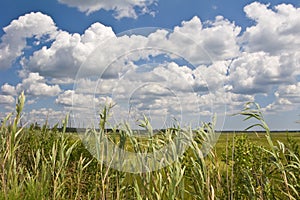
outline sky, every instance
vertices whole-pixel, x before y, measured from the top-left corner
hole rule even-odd
[[[135,129],[145,116],[155,128],[165,128],[177,123],[183,126],[197,127],[203,122],[209,122],[216,115],[216,129],[221,130],[242,130],[255,121],[243,122],[243,117],[232,115],[242,110],[246,102],[256,102],[260,105],[266,121],[272,130],[300,130],[300,84],[300,1],[292,0],[257,1],[213,0],[147,0],[135,1],[131,0],[89,1],[67,0],[35,1],[5,0],[0,7],[0,119],[14,111],[17,96],[24,90],[26,97],[26,102],[22,120],[31,123],[43,124],[47,118],[50,125],[61,122],[67,113],[72,114],[71,126],[80,127],[88,127],[98,125],[99,113],[105,105],[112,105],[109,124],[114,126],[127,122]]]

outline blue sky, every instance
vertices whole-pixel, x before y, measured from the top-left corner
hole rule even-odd
[[[172,124],[174,117],[184,125],[189,124],[196,126],[202,121],[209,121],[215,112],[218,117],[217,129],[244,129],[248,123],[241,123],[241,118],[230,116],[243,108],[243,104],[249,101],[257,101],[261,106],[267,121],[272,129],[288,130],[299,129],[300,109],[300,2],[295,0],[275,1],[239,1],[229,0],[225,2],[220,0],[206,1],[191,0],[187,1],[178,0],[112,1],[78,1],[74,0],[28,1],[11,0],[1,2],[0,38],[0,118],[13,111],[16,97],[23,89],[28,97],[23,120],[41,123],[47,117],[52,124],[60,121],[67,112],[72,112],[76,126],[87,126],[88,122],[98,120],[97,113],[102,104],[109,102],[117,105],[112,109],[111,124],[117,124],[124,120],[129,121],[134,127],[143,114],[149,118],[155,127],[160,128]]]

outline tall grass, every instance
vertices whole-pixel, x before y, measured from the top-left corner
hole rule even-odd
[[[287,142],[275,141],[265,121],[258,105],[254,103],[248,103],[239,114],[245,116],[245,120],[256,119],[257,123],[247,128],[258,126],[264,129],[268,146],[260,146],[250,141],[247,135],[237,135],[223,144],[223,152],[219,152],[210,146],[216,137],[214,129],[214,121],[210,124],[204,124],[196,130],[175,126],[154,136],[152,127],[146,117],[140,124],[146,129],[151,137],[143,140],[134,136],[132,129],[126,124],[118,130],[113,130],[109,135],[105,129],[109,112],[109,107],[104,109],[100,116],[99,131],[90,129],[82,140],[78,135],[65,132],[68,120],[68,116],[64,119],[62,132],[45,128],[37,129],[24,127],[20,127],[19,121],[22,117],[22,110],[24,106],[25,98],[23,93],[19,96],[14,117],[11,113],[3,121],[0,131],[0,175],[1,179],[0,192],[0,199],[142,199],[232,199],[300,199],[300,146],[293,138],[288,138]],[[132,173],[115,170],[131,166],[124,162],[124,155],[118,151],[124,150],[136,153],[147,152],[151,153],[155,159],[162,159],[158,153],[161,148],[167,144],[171,145],[165,155],[167,158],[156,166],[150,165],[141,157],[134,166],[155,167],[154,171],[148,170]],[[115,144],[117,150],[107,154],[107,143],[104,138]],[[107,155],[116,155],[119,167],[113,161],[108,159]],[[93,155],[84,147],[94,140],[92,151]],[[182,154],[179,142],[187,144],[188,148]]]

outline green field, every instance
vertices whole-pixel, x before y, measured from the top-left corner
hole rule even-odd
[[[224,152],[226,149],[226,144],[232,144],[234,140],[234,137],[237,137],[246,136],[248,141],[258,146],[262,146],[269,149],[269,145],[266,136],[266,134],[261,132],[258,133],[254,132],[250,132],[245,131],[244,133],[238,132],[239,133],[229,132],[222,132],[219,137],[217,142],[215,148],[219,153]],[[295,142],[300,144],[300,132],[291,132],[285,131],[287,132],[271,132],[271,137],[274,142],[278,141],[282,142],[286,144],[288,143],[288,138],[290,138],[295,141]]]
[[[168,129],[163,133],[156,135],[149,139],[142,140],[132,136],[132,130],[126,126],[122,129],[108,133],[104,128],[106,119],[101,119],[101,125],[99,131],[94,131],[86,138],[85,143],[95,144],[95,152],[101,152],[93,156],[85,147],[77,134],[65,133],[68,117],[63,122],[64,126],[61,132],[56,129],[49,129],[46,125],[42,127],[22,127],[18,125],[24,104],[25,97],[21,95],[17,104],[15,117],[9,116],[4,120],[0,130],[0,177],[1,181],[0,190],[0,199],[132,199],[149,199],[153,200],[166,199],[258,199],[300,199],[300,138],[299,133],[271,133],[268,127],[264,122],[258,107],[241,111],[242,115],[256,118],[258,122],[257,126],[263,127],[266,132],[257,134],[243,134],[223,133],[214,147],[209,150],[207,155],[203,156],[203,149],[216,134],[213,125],[205,124],[196,131],[176,127]],[[109,163],[102,164],[104,151],[97,151],[97,147],[104,144],[102,139],[107,136],[121,149],[136,153],[149,152],[156,156],[161,147],[169,144],[174,145],[178,142],[175,138],[181,134],[181,141],[187,141],[188,149],[174,161],[165,158],[166,166],[154,170],[132,173],[117,170]],[[152,134],[152,128],[146,119],[142,123],[148,133]],[[169,150],[164,156],[176,155],[178,149],[174,148]],[[126,163],[120,162],[120,167],[124,167]],[[122,159],[121,153],[116,159]],[[146,170],[147,165],[142,165]]]

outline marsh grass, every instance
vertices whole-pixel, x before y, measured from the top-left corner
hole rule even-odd
[[[77,134],[65,133],[68,117],[63,122],[64,127],[62,132],[45,128],[37,129],[20,127],[19,121],[22,117],[22,111],[25,100],[23,92],[18,99],[15,116],[9,115],[5,118],[0,130],[0,176],[1,180],[0,191],[0,199],[144,199],[154,200],[173,199],[300,199],[300,148],[297,138],[289,135],[283,140],[277,140],[276,135],[272,134],[265,121],[258,105],[254,103],[248,103],[239,114],[245,116],[245,120],[256,119],[258,123],[248,128],[257,126],[261,127],[266,131],[262,136],[240,134],[232,135],[226,134],[221,136],[215,148],[209,148],[216,136],[214,129],[214,124],[205,124],[197,130],[175,126],[165,131],[155,135],[149,122],[146,118],[140,123],[151,136],[148,140],[135,137],[132,129],[126,123],[121,130],[113,129],[111,133],[107,133],[105,129],[110,107],[104,109],[99,123],[100,131],[90,130],[86,133],[84,141]],[[167,144],[172,144],[176,147],[178,141],[185,141],[189,148],[177,157],[175,161],[166,159],[166,166],[154,171],[135,173],[127,173],[114,169],[109,162],[103,163],[106,143],[102,142],[105,135],[120,149],[124,149],[133,152],[150,152],[154,154],[163,146]],[[92,150],[95,157],[85,148],[86,143],[93,141],[97,140]],[[179,149],[170,148],[170,156],[174,156]],[[256,136],[260,141],[265,138],[263,145],[255,141]],[[117,154],[120,160],[124,159],[121,154]],[[180,140],[174,139],[176,135],[180,135]],[[140,164],[145,164],[142,159]]]

